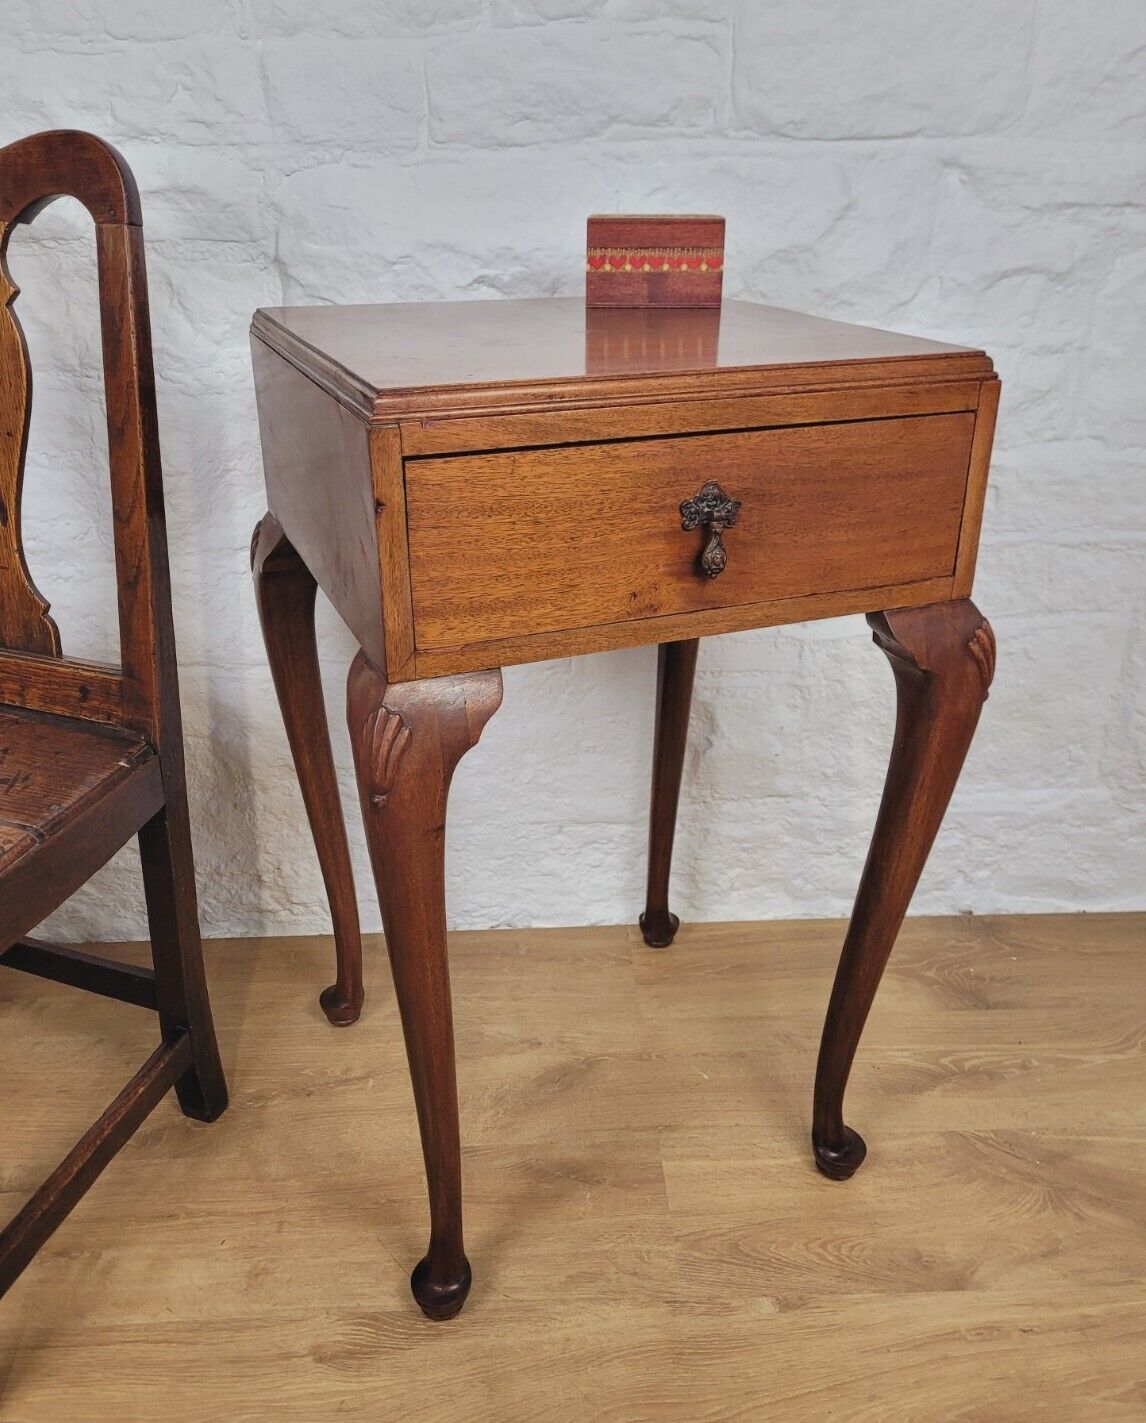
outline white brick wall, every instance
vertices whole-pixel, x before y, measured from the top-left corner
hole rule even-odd
[[[135,168],[144,197],[185,708],[204,924],[210,934],[324,930],[324,901],[260,644],[247,571],[248,535],[264,504],[245,330],[255,305],[579,292],[585,214],[597,210],[714,210],[728,215],[728,293],[988,348],[1006,381],[976,597],[999,632],[999,674],[976,745],[915,905],[925,911],[1127,907],[1146,903],[1146,625],[1143,337],[1146,314],[1146,7],[1137,0],[938,3],[757,0],[185,0],[8,0],[0,65],[0,141],[46,126],[87,126],[119,144]],[[892,729],[892,678],[858,618],[711,640],[702,651],[678,852],[676,907],[689,918],[843,914],[850,904],[874,813]],[[640,908],[655,653],[642,650],[508,671],[505,705],[455,783],[451,832],[450,918],[464,926],[628,920]],[[112,598],[89,238],[79,214],[59,205],[15,239],[11,257],[39,376],[27,497],[31,559],[74,652],[112,653]],[[56,920],[61,934],[139,934],[144,921],[131,858],[126,855]],[[333,720],[366,921],[376,925],[340,707],[351,639],[327,610],[319,617]]]

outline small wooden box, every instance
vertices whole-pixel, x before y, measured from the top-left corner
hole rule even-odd
[[[586,303],[588,307],[719,307],[721,303],[725,229],[725,219],[712,215],[591,215],[587,223]]]

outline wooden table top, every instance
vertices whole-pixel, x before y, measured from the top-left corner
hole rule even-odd
[[[449,405],[491,408],[535,400],[607,398],[753,392],[902,377],[943,379],[990,373],[991,361],[979,351],[742,301],[726,301],[720,310],[678,309],[587,310],[581,298],[266,308],[255,313],[252,332],[353,407],[373,416],[410,415]]]

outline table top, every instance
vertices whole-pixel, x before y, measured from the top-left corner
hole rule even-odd
[[[619,397],[790,388],[878,377],[909,363],[922,378],[985,374],[992,364],[980,351],[741,301],[725,301],[721,309],[587,309],[580,298],[266,308],[255,313],[252,332],[348,402],[371,414],[415,414],[449,404],[495,407],[532,399]]]

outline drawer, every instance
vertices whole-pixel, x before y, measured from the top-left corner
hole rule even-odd
[[[950,575],[955,562],[975,416],[959,413],[406,459],[405,478],[415,646],[421,650],[841,591],[906,584]],[[708,538],[703,528],[684,530],[680,507],[712,479],[741,504],[735,524],[723,534],[728,562],[718,577],[706,577],[699,560]]]

